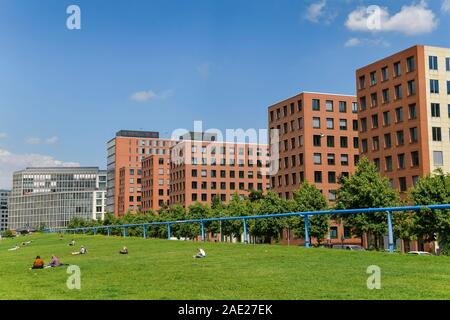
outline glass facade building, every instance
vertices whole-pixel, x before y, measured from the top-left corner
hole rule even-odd
[[[46,227],[65,227],[74,216],[86,219],[102,220],[106,211],[106,172],[94,167],[78,167],[76,168],[30,168],[13,174],[13,188],[9,201],[9,228],[13,230]]]

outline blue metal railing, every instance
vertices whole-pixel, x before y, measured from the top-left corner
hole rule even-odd
[[[388,222],[389,251],[394,253],[394,241],[392,219],[392,213],[403,211],[419,211],[424,209],[439,210],[450,209],[450,204],[442,204],[438,205],[410,206],[397,207],[375,208],[350,209],[342,210],[334,210],[284,213],[249,216],[242,216],[198,219],[157,222],[151,222],[145,223],[101,226],[77,228],[54,228],[46,229],[45,232],[52,233],[71,232],[76,233],[81,231],[84,235],[88,231],[93,231],[95,235],[99,229],[106,229],[109,237],[111,233],[111,229],[116,228],[122,228],[124,237],[126,237],[126,229],[132,227],[143,227],[143,237],[147,239],[147,230],[148,226],[163,225],[167,226],[169,241],[171,238],[171,225],[187,223],[201,223],[201,231],[202,241],[205,241],[205,223],[219,221],[231,221],[242,220],[244,228],[244,242],[248,244],[247,233],[247,221],[252,220],[274,218],[282,218],[300,216],[304,218],[305,236],[305,247],[310,248],[309,235],[309,216],[322,215],[347,215],[349,214],[387,212]]]

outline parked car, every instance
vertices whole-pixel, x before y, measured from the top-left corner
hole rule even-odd
[[[410,255],[418,255],[431,256],[431,253],[423,251],[411,251],[407,253]]]
[[[365,248],[359,245],[333,245],[332,248],[335,249],[347,250],[354,251],[364,251],[365,249]]]

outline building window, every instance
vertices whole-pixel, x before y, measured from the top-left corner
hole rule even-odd
[[[446,71],[450,71],[450,58],[446,58]]]
[[[348,166],[349,164],[349,158],[347,154],[342,154],[341,157],[341,165],[344,166]]]
[[[377,168],[379,172],[380,171],[381,165],[381,163],[379,158],[375,158],[374,160],[374,164]]]
[[[389,67],[383,67],[381,70],[382,76],[382,80],[383,82],[388,80],[389,79],[388,68]]]
[[[431,103],[431,116],[434,117],[440,117],[440,104],[438,103]]]
[[[360,148],[359,147],[359,139],[358,137],[354,137],[353,140],[353,147],[356,149]]]
[[[402,129],[401,131],[397,131],[396,135],[397,137],[397,146],[403,146],[404,144],[404,133]]]
[[[412,120],[417,118],[417,111],[416,104],[412,104],[410,105],[409,106],[409,119]],[[450,116],[450,107],[449,109],[449,118]]]
[[[377,84],[376,75],[376,71],[372,72],[370,74],[370,80],[371,86],[373,86]]]
[[[334,129],[334,119],[332,118],[327,118],[326,123],[327,121],[327,129]]]
[[[433,151],[433,162],[434,166],[443,166],[443,152],[441,151]]]
[[[439,80],[431,79],[430,82],[430,93],[439,94]]]
[[[362,139],[361,142],[362,147],[362,151],[363,153],[367,153],[368,151],[368,143],[367,139]]]
[[[320,171],[315,171],[314,174],[314,179],[315,183],[322,183],[322,172]]]
[[[331,112],[333,112],[333,101],[329,100],[327,100],[326,103],[326,111]]]
[[[352,113],[357,113],[358,111],[358,106],[357,102],[352,102]]]
[[[391,148],[392,146],[391,134],[387,133],[389,134],[385,134],[384,137],[385,144],[385,148]]]
[[[327,157],[327,161],[328,165],[335,165],[335,154],[328,154]]]
[[[320,100],[318,99],[313,99],[312,102],[312,107],[313,111],[320,111]]]
[[[402,97],[402,89],[401,85],[398,85],[394,87],[395,97],[396,100],[402,99],[403,95]]]
[[[329,172],[328,173],[328,182],[331,183],[336,183],[336,172],[331,171]]]
[[[438,57],[436,56],[429,56],[429,69],[432,70],[438,70]]]
[[[394,75],[395,77],[399,77],[400,76],[402,72],[401,71],[401,64],[400,62],[396,62],[395,64],[394,62]]]
[[[361,97],[360,100],[360,107],[361,111],[363,111],[367,109],[366,99],[365,95],[364,97]]]
[[[390,171],[389,172],[393,170],[392,157],[393,156],[387,156],[389,157],[385,157],[386,171]]]
[[[337,239],[338,237],[338,228],[336,227],[330,227],[330,239]]]
[[[378,103],[378,94],[376,93],[372,93],[371,96],[371,106],[372,108],[377,107]]]
[[[333,148],[335,145],[334,140],[334,136],[327,136],[327,147]]]
[[[398,109],[397,107],[395,111],[396,115],[396,123],[404,122],[403,121],[403,107],[399,107]]]
[[[321,154],[319,153],[314,153],[314,164],[319,165],[323,162],[322,161]]]
[[[347,120],[345,119],[340,119],[339,122],[340,126],[340,130],[347,130]]]
[[[410,139],[411,143],[417,143],[418,141],[418,131],[417,127],[413,127],[415,128],[410,128]]]
[[[340,101],[339,104],[339,112],[344,113],[348,112],[347,111],[347,103],[344,101]]]
[[[343,148],[348,148],[348,138],[346,137],[340,137],[340,147]]]
[[[447,81],[447,94],[450,94],[450,81]]]
[[[399,181],[400,192],[406,192],[407,190],[407,186],[406,177],[401,177],[400,176]]]
[[[356,120],[352,120],[352,127],[353,131],[357,132],[358,130],[358,120],[354,119]]]
[[[316,147],[320,147],[321,145],[321,136],[319,135],[314,135],[313,138],[313,146]]]
[[[419,180],[419,176],[413,176],[412,178],[413,186],[415,187],[417,184]]]
[[[415,80],[411,80],[407,82],[408,92],[408,96],[411,96],[416,94],[416,84]]]
[[[389,103],[390,99],[389,98],[389,89],[384,89],[382,92],[383,99],[383,103],[385,104]]]
[[[364,76],[360,76],[359,79],[359,89],[361,90],[365,88],[365,76],[363,75]]]
[[[405,154],[399,154],[397,158],[398,158],[398,168],[401,169],[405,169]]]
[[[361,132],[366,132],[367,130],[367,118],[362,118],[361,121]]]
[[[313,128],[318,129],[320,129],[320,118],[316,117],[314,117],[313,120]]]
[[[415,57],[413,56],[407,58],[407,72],[411,72],[415,71]]]
[[[388,111],[384,112],[383,113],[383,125],[385,126],[389,126],[391,122],[390,112]]]
[[[441,128],[439,127],[432,127],[432,137],[433,141],[437,142],[441,142],[442,140]]]
[[[378,151],[380,148],[379,142],[379,138],[378,136],[374,136],[373,138],[372,136],[372,145],[373,151]]]
[[[413,151],[415,152],[411,152],[411,163],[412,167],[418,167],[420,164],[419,156],[419,152],[417,151]]]

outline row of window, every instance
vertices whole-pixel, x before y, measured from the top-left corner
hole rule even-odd
[[[407,154],[403,153],[402,154],[398,154],[396,158],[397,162],[396,165],[397,163],[396,169],[401,170],[407,169],[407,162],[406,155]],[[410,168],[418,167],[420,164],[419,156],[419,152],[418,151],[414,151],[409,154],[409,158]],[[384,165],[383,170],[386,172],[392,172],[394,169],[393,156],[386,156],[384,159]],[[381,162],[380,158],[376,158],[375,160],[374,158],[374,163],[379,170],[381,171]]]
[[[400,130],[395,133],[396,141],[396,147],[405,146],[405,135],[403,130]],[[418,131],[417,127],[409,128],[409,144],[418,143]],[[387,133],[383,135],[384,145],[384,149],[389,149],[393,147],[393,141],[391,133]],[[380,136],[373,136],[371,139],[372,151],[380,151]],[[367,154],[369,150],[368,139],[362,139],[361,142],[362,152]]]
[[[404,111],[404,107],[399,107],[394,110],[395,116],[395,123],[401,123],[405,120]],[[392,124],[392,120],[391,111],[386,111],[382,113],[382,127],[386,127]],[[375,129],[379,128],[380,124],[379,118],[379,114],[374,114],[370,116],[371,125],[371,129]],[[409,111],[409,120],[413,120],[417,118],[417,113],[416,104],[411,104],[408,109]],[[360,119],[361,127],[360,125],[361,132],[366,132],[368,129],[368,117],[364,117]]]
[[[391,92],[389,88],[381,89],[382,104],[387,104],[391,102]],[[407,97],[416,95],[416,80],[411,80],[407,82]],[[403,99],[404,96],[402,86],[401,84],[394,86],[394,99],[395,101]],[[375,108],[379,105],[378,92],[374,92],[370,94],[370,100],[371,108]],[[439,93],[439,80],[430,80],[430,93]],[[359,106],[361,111],[367,110],[367,97],[362,95],[359,99]],[[437,84],[437,89],[435,88]]]
[[[280,120],[282,116],[283,111],[283,117],[287,117],[296,113],[296,112],[301,112],[303,107],[303,100],[298,100],[297,104],[297,108],[295,108],[295,104],[291,103],[288,112],[288,106],[284,106],[284,107],[273,110],[270,111],[270,122],[274,121],[276,116],[276,120]],[[321,99],[311,99],[311,106],[313,111],[321,111]],[[325,110],[328,112],[334,112],[335,108],[334,101],[332,100],[325,100]],[[338,105],[338,109],[340,113],[347,113],[348,111],[347,101],[339,101]],[[357,113],[357,103],[353,101],[351,109],[352,113]]]
[[[198,182],[196,181],[192,181],[191,184],[191,188],[194,190],[200,189],[205,190],[217,190],[219,186],[221,190],[236,190],[237,187],[240,190],[252,190],[256,187],[254,183],[250,183],[238,182],[240,183],[230,182],[231,183],[221,182],[219,183],[214,181],[209,183],[205,181]],[[263,184],[261,183],[257,183],[256,186],[257,190],[263,190]]]

